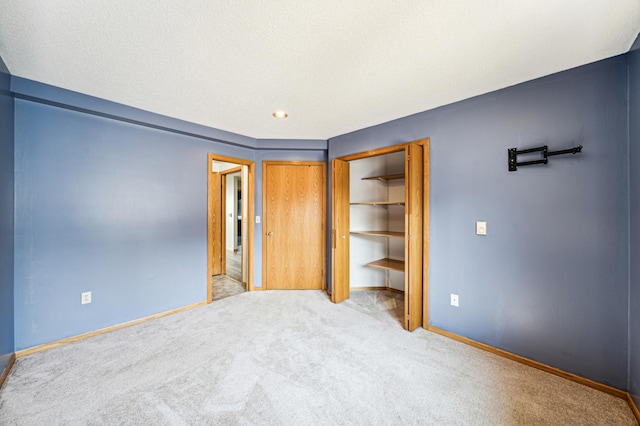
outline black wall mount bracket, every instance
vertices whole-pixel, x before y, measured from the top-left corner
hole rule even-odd
[[[512,148],[508,149],[508,168],[510,172],[517,171],[517,166],[525,166],[537,164],[548,164],[548,157],[557,155],[570,154],[576,154],[582,152],[582,145],[579,145],[573,148],[555,151],[548,151],[547,145],[544,146],[522,150],[517,150],[517,148]],[[542,152],[542,159],[519,162],[517,160],[517,156],[521,154],[528,154],[536,152]]]

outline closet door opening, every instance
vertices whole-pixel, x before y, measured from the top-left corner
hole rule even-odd
[[[423,324],[426,314],[425,295],[427,259],[425,246],[427,242],[426,233],[428,221],[428,167],[424,153],[428,151],[428,139],[415,142],[335,159],[332,163],[332,301],[337,303],[349,297],[370,314],[401,324],[404,329],[413,330]]]

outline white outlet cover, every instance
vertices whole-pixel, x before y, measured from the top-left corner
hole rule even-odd
[[[456,294],[451,294],[450,297],[450,302],[452,306],[458,307],[459,305],[459,296]]]
[[[91,300],[92,296],[91,292],[83,292],[81,295],[81,304],[87,304],[91,303]]]
[[[477,221],[476,224],[476,234],[479,235],[487,235],[487,222],[485,221]]]

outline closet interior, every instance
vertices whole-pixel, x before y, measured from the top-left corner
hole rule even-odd
[[[384,289],[404,293],[405,247],[405,192],[404,151],[350,161],[350,248],[351,252],[350,289]]]
[[[426,283],[427,247],[424,230],[428,229],[428,195],[424,193],[428,185],[428,139],[335,159],[332,163],[332,239],[332,301],[337,303],[350,297],[351,291],[362,290],[373,290],[388,291],[404,294],[404,310],[399,321],[405,329],[412,330],[423,324],[424,317],[423,282]]]

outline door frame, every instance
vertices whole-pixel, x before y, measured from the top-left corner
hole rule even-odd
[[[254,161],[208,153],[207,160],[207,218],[211,217],[213,206],[212,200],[210,196],[212,188],[212,165],[213,161],[219,161],[237,164],[248,168],[248,188],[246,196],[247,208],[247,224],[246,247],[242,247],[246,252],[247,285],[246,290],[251,291],[255,290],[254,283],[254,223],[253,219],[254,215],[254,196],[255,166]],[[212,303],[212,265],[210,260],[213,252],[213,230],[208,219],[207,221],[207,303]],[[222,236],[222,243],[224,244],[225,235],[223,231]],[[223,259],[223,269],[227,266]],[[223,248],[226,252],[226,246],[222,245]],[[223,198],[222,204],[223,206],[225,201]],[[226,260],[226,255],[222,258]]]
[[[263,161],[262,166],[262,194],[263,204],[262,208],[263,214],[263,230],[265,230],[262,236],[262,254],[263,290],[268,290],[267,273],[267,249],[266,232],[268,220],[267,214],[267,205],[268,201],[267,192],[267,183],[266,174],[268,165],[283,165],[316,166],[322,166],[323,170],[323,184],[321,190],[323,202],[322,213],[322,244],[323,262],[321,282],[321,290],[326,291],[327,262],[326,261],[326,247],[327,243],[326,238],[327,220],[326,216],[327,196],[327,162],[323,161]]]
[[[422,184],[423,188],[423,204],[422,212],[423,216],[422,231],[422,260],[423,264],[422,271],[422,298],[423,302],[422,311],[422,324],[423,328],[427,329],[429,322],[429,247],[430,183],[430,138],[424,138],[399,144],[371,150],[347,155],[334,158],[337,160],[346,161],[346,162],[398,152],[405,151],[408,145],[413,144],[419,145],[423,147],[423,180]],[[331,202],[332,204],[331,231],[332,239],[335,234],[335,227],[333,215],[335,209],[333,205],[334,201],[334,195],[333,191],[337,185],[332,181],[332,187]],[[335,300],[334,294],[335,284],[335,274],[332,269],[330,277],[332,277],[330,299]],[[334,253],[332,252],[331,264],[333,269],[333,259]],[[332,247],[334,247],[333,240]]]

